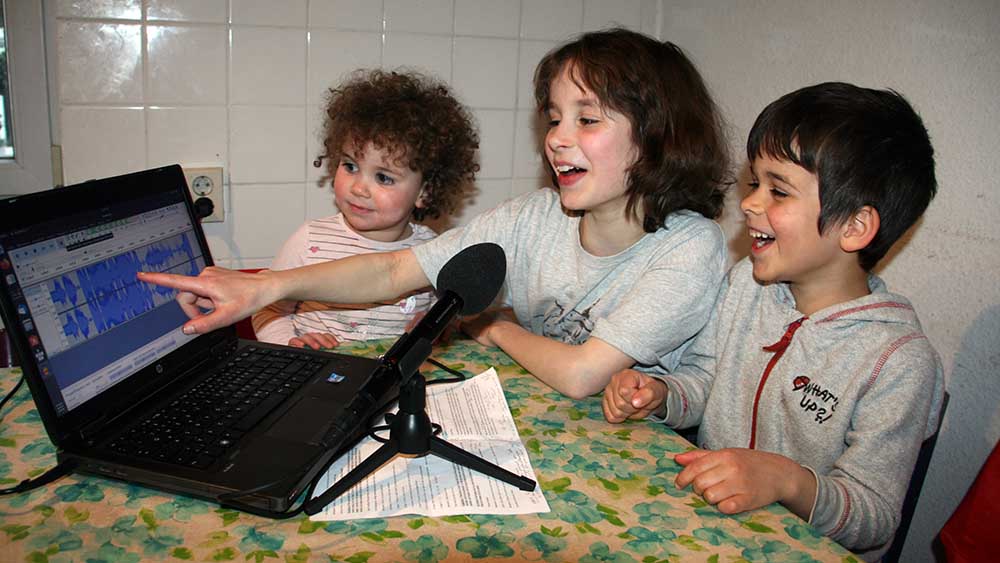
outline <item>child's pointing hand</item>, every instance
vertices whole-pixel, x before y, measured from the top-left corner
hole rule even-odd
[[[215,267],[208,267],[198,276],[194,277],[164,273],[140,272],[137,277],[141,281],[171,288],[178,290],[177,300],[182,309],[190,319],[183,327],[184,334],[203,334],[245,318],[277,298],[267,297],[269,271],[264,271],[254,274],[246,273]]]

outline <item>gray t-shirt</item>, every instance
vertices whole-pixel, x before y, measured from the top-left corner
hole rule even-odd
[[[578,345],[594,335],[637,361],[636,368],[661,373],[675,369],[682,349],[707,322],[727,266],[723,232],[715,222],[689,210],[672,213],[658,231],[646,234],[629,248],[615,256],[597,257],[584,250],[579,239],[580,217],[565,212],[555,191],[545,188],[520,196],[476,217],[466,226],[450,230],[433,240],[412,249],[427,278],[434,282],[442,266],[462,249],[480,242],[494,242],[505,250],[507,262],[507,280],[501,295],[503,305],[512,307],[521,325],[533,333]]]

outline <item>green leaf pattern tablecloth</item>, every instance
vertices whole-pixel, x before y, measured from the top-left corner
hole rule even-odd
[[[416,516],[336,522],[313,522],[302,516],[287,520],[270,520],[223,508],[210,503],[111,480],[72,475],[28,494],[0,497],[0,561],[65,562],[215,561],[288,562],[379,562],[504,561],[644,563],[695,561],[712,563],[755,562],[850,562],[858,559],[779,505],[735,516],[725,516],[689,490],[677,490],[672,482],[679,469],[672,456],[692,446],[667,428],[642,421],[613,426],[603,419],[598,396],[575,402],[544,386],[499,350],[486,348],[466,340],[435,349],[435,359],[472,375],[494,365],[500,375],[512,413],[552,512],[515,516],[469,515],[434,518]],[[54,465],[55,454],[25,386],[4,409],[0,426],[0,486],[9,487]],[[379,342],[342,349],[357,356],[384,353],[387,343]],[[0,369],[0,388],[5,393],[13,387],[20,372]],[[427,363],[424,371],[430,379],[444,374]]]

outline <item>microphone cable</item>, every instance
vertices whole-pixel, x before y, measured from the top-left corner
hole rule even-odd
[[[33,479],[25,479],[13,487],[0,489],[0,495],[4,496],[22,493],[34,490],[50,483],[70,473],[73,468],[74,464],[64,460],[38,477]]]
[[[462,381],[469,379],[465,374],[450,367],[433,358],[427,358],[427,362],[453,375],[453,377],[433,380],[427,382],[427,385],[448,383]]]
[[[15,486],[6,488],[0,489],[0,496],[12,495],[30,491],[46,485],[70,473],[73,467],[72,463],[63,461],[36,478],[23,480]],[[0,402],[0,411],[6,405],[19,390],[25,381],[23,375],[10,392],[8,392]]]
[[[11,391],[0,401],[0,410],[4,407],[9,400],[14,396],[23,384],[25,380],[23,375],[18,381]]]

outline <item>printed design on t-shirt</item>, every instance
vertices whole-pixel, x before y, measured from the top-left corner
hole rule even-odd
[[[793,390],[800,393],[799,407],[805,412],[812,415],[816,423],[822,424],[831,418],[835,412],[840,399],[827,389],[823,388],[820,384],[812,382],[809,377],[800,375],[792,380]]]
[[[574,307],[567,311],[566,306],[556,300],[543,315],[542,325],[543,335],[549,337],[557,339],[568,344],[580,344],[587,340],[594,327],[594,323],[590,317],[593,307],[597,305],[596,302],[583,311],[577,311]]]
[[[320,247],[313,245],[314,246],[310,246],[308,250],[312,253],[316,253],[320,251]]]
[[[417,299],[416,295],[411,294],[406,298],[398,302],[397,305],[403,314],[412,314],[416,310],[417,304]]]

